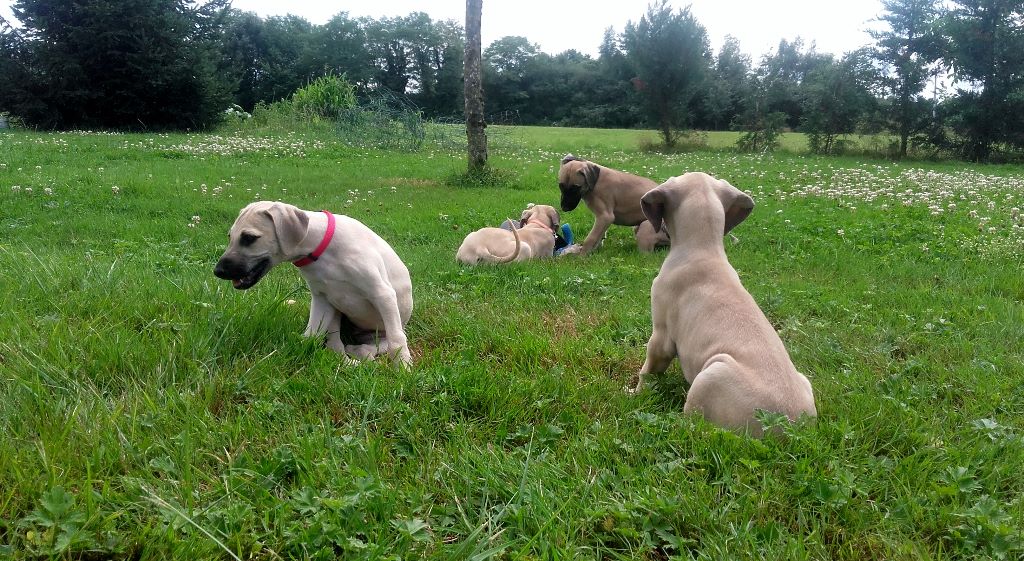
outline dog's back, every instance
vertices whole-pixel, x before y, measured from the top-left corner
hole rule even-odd
[[[501,228],[493,228],[487,227],[470,232],[463,241],[455,257],[459,262],[468,265],[474,265],[482,263],[504,263],[529,259],[531,253],[528,244],[521,240],[517,241],[512,231]],[[520,237],[527,232],[520,230],[516,232]]]

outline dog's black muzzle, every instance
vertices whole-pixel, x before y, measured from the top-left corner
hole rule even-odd
[[[266,273],[270,267],[270,261],[267,257],[256,261],[251,267],[242,261],[225,256],[217,262],[214,271],[214,275],[219,278],[232,281],[234,288],[241,290],[247,289],[255,285]]]
[[[561,200],[560,205],[562,210],[568,212],[574,210],[578,205],[582,197],[579,188],[566,188],[561,190]]]

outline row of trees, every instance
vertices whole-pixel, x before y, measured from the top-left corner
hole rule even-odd
[[[884,0],[874,44],[840,56],[820,52],[799,40],[785,40],[755,63],[731,37],[713,54],[706,31],[688,9],[677,10],[658,0],[635,22],[627,22],[621,32],[608,28],[596,58],[573,50],[550,56],[523,37],[503,37],[483,50],[483,82],[488,113],[510,115],[519,123],[575,126],[656,128],[670,146],[686,128],[744,130],[756,149],[782,128],[806,131],[816,152],[837,152],[848,133],[889,131],[896,139],[892,152],[903,157],[915,143],[945,150],[976,160],[988,160],[1001,151],[1024,148],[1024,0]],[[215,123],[218,112],[233,102],[247,109],[285,97],[317,77],[330,74],[344,75],[360,96],[383,90],[407,96],[429,118],[462,118],[465,35],[459,22],[435,21],[422,12],[396,18],[353,18],[343,12],[321,26],[293,16],[264,18],[230,9],[226,0],[18,0],[13,7],[21,27],[0,28],[0,107],[39,127],[200,128]],[[951,72],[957,86],[950,91],[940,85]]]

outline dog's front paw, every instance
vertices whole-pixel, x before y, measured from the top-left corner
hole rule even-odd
[[[582,250],[582,246],[578,244],[574,244],[569,246],[568,246],[561,250],[559,256],[571,255],[580,254]]]
[[[359,361],[363,361],[371,359],[377,356],[378,353],[377,346],[372,344],[362,344],[360,345],[345,345],[345,353],[349,356]]]
[[[406,348],[393,356],[393,365],[407,371],[411,369],[413,365],[412,357],[408,349]]]

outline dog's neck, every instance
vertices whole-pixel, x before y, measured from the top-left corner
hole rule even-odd
[[[309,218],[308,225],[304,237],[294,250],[294,255],[286,256],[286,259],[293,262],[307,255],[316,249],[323,239],[327,230],[328,220],[324,212],[318,211],[304,211]],[[337,239],[337,233],[333,238]]]
[[[530,218],[527,222],[526,226],[535,225],[539,227],[551,231],[552,233],[556,232],[554,228],[535,218]]]
[[[668,231],[671,242],[669,255],[686,259],[700,257],[708,257],[726,259],[724,247],[724,216],[710,215],[706,212],[681,212],[682,216],[675,216],[671,221],[666,220],[665,225]]]

